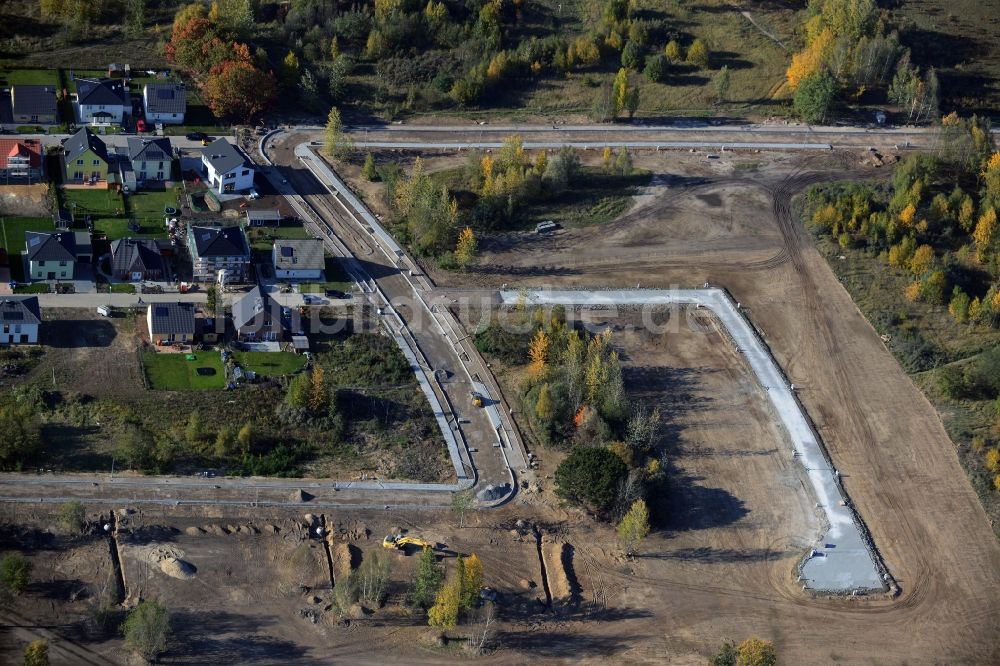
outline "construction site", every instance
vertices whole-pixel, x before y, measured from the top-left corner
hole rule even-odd
[[[129,474],[7,474],[0,495],[0,527],[4,548],[29,558],[33,577],[24,592],[1,605],[0,655],[16,655],[32,640],[48,638],[52,664],[135,663],[116,626],[140,599],[156,599],[169,609],[174,629],[162,663],[527,663],[705,664],[722,643],[757,636],[773,642],[780,664],[881,664],[996,663],[1000,658],[1000,546],[939,418],[843,289],[798,218],[796,197],[815,182],[888,178],[866,149],[634,151],[635,166],[652,174],[621,213],[608,223],[493,234],[480,240],[479,255],[467,271],[444,270],[430,260],[410,258],[378,224],[389,214],[378,185],[362,180],[354,162],[328,175],[298,133],[276,133],[265,151],[277,190],[353,263],[347,266],[416,374],[448,449],[455,481],[424,485],[383,480],[148,477]],[[608,331],[621,363],[626,399],[664,414],[653,443],[669,467],[651,531],[633,556],[626,555],[613,527],[556,496],[555,471],[567,451],[542,445],[531,435],[518,393],[525,368],[477,352],[467,338],[493,316],[559,307],[583,331]],[[482,608],[496,609],[489,622],[478,612],[454,629],[433,628],[410,601],[412,581],[425,546],[450,577],[460,556],[483,562]],[[337,588],[367,566],[385,572],[381,592],[346,604]],[[72,499],[86,507],[84,533],[69,536],[58,526],[58,508]],[[452,150],[422,152],[428,170],[450,169],[466,158]],[[475,508],[457,511],[452,497],[470,488]],[[584,164],[598,164],[600,151],[581,151]],[[377,159],[412,159],[384,148]]]

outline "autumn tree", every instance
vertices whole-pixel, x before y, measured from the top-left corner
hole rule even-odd
[[[23,666],[49,666],[49,653],[47,640],[43,639],[39,639],[32,642],[25,648],[23,662]]]
[[[345,134],[340,112],[336,107],[331,107],[327,119],[325,130],[325,142],[324,149],[326,153],[332,157],[339,159],[343,159],[351,148],[351,141]]]
[[[326,412],[328,408],[330,400],[330,391],[326,381],[324,371],[321,366],[316,366],[312,371],[310,375],[310,384],[308,400],[307,404],[310,411],[315,414],[321,414]]]
[[[430,626],[446,629],[453,628],[457,625],[459,616],[461,600],[461,580],[453,579],[445,584],[436,595],[435,603],[428,611],[428,622]]]
[[[825,121],[833,106],[836,91],[834,79],[828,72],[824,71],[810,75],[805,78],[796,89],[793,99],[793,106],[797,114],[805,121],[809,123],[820,123]]]
[[[673,64],[680,63],[683,59],[680,45],[677,41],[672,39],[666,45],[664,52],[665,57]]]
[[[258,69],[248,62],[236,61],[227,61],[212,70],[203,87],[203,93],[208,106],[216,116],[232,119],[239,122],[250,122],[271,105],[276,95],[277,85],[274,76]]]
[[[57,515],[60,529],[66,534],[73,535],[79,535],[84,533],[87,524],[85,508],[79,501],[73,500],[60,505]]]
[[[552,420],[554,413],[554,407],[550,389],[548,383],[543,383],[539,391],[535,406],[535,414],[541,421],[546,422]]]
[[[992,154],[986,163],[981,174],[983,181],[983,189],[984,200],[995,206],[1000,204],[1000,151]]]
[[[463,566],[461,570],[461,594],[460,605],[461,609],[467,611],[472,609],[479,598],[480,591],[483,586],[483,579],[484,573],[482,564],[476,553],[471,553],[469,557],[464,559]]]
[[[641,542],[648,534],[650,529],[649,522],[649,512],[645,501],[641,499],[636,499],[617,527],[618,537],[627,555],[631,557]]]
[[[301,67],[297,56],[294,51],[289,50],[282,62],[281,71],[281,80],[283,85],[289,89],[293,89],[298,85],[301,75]]]
[[[924,274],[932,265],[934,258],[934,252],[932,247],[926,244],[918,247],[914,252],[909,261],[909,266],[912,273],[918,276]]]
[[[686,58],[686,62],[700,69],[704,69],[708,67],[709,61],[709,51],[704,41],[697,37],[692,43],[688,50]]]
[[[630,93],[630,88],[628,70],[623,67],[618,70],[612,85],[612,119],[616,119],[626,108]]]
[[[477,241],[471,228],[467,226],[460,232],[456,245],[454,255],[456,262],[461,269],[465,270],[474,257],[477,245]]]
[[[776,656],[773,644],[769,641],[765,641],[756,637],[752,637],[743,641],[738,647],[736,663],[737,666],[775,666],[776,662]]]
[[[475,495],[472,489],[465,489],[452,493],[451,510],[459,519],[459,525],[464,528],[464,522],[466,514],[475,507]]]
[[[536,379],[541,378],[547,367],[547,357],[551,341],[546,331],[539,329],[532,339],[529,348],[529,355],[530,363],[528,369],[529,378]]]
[[[989,207],[980,217],[973,233],[973,238],[978,260],[981,262],[985,261],[987,254],[991,248],[997,236],[997,216],[996,209]]]

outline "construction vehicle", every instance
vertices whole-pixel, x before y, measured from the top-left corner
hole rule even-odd
[[[407,546],[414,546],[422,549],[423,547],[435,548],[433,544],[421,538],[414,536],[398,534],[388,534],[383,541],[383,547],[387,549],[405,550]]]
[[[472,404],[476,407],[483,407],[483,400],[481,395],[473,390],[470,394]]]

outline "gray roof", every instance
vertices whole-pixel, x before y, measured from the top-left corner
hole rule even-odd
[[[250,162],[239,149],[224,138],[219,138],[201,150],[203,159],[209,163],[216,172],[227,173],[242,166],[250,167]]]
[[[164,137],[156,138],[149,138],[129,137],[127,142],[128,144],[128,156],[130,160],[153,161],[170,161],[172,158],[172,148],[169,138]]]
[[[150,317],[152,335],[167,334],[179,334],[186,333],[193,336],[195,332],[195,308],[193,303],[154,303],[149,305],[148,310]]]
[[[106,144],[98,137],[87,128],[82,128],[63,143],[65,154],[65,160],[68,163],[76,159],[81,154],[89,149],[99,156],[107,163],[109,160]]]
[[[125,273],[155,271],[159,270],[162,274],[165,270],[164,261],[157,244],[154,240],[125,238],[116,240],[111,243],[111,250],[112,256],[111,265],[112,271]]]
[[[196,227],[192,226],[189,231],[189,236],[194,239],[195,247],[198,256],[203,258],[208,257],[226,257],[241,256],[249,258],[250,250],[241,227]]]
[[[1,296],[0,301],[0,322],[7,324],[40,324],[41,318],[39,302],[37,296]]]
[[[279,239],[274,242],[275,254],[275,268],[285,270],[322,270],[325,266],[323,242],[315,239],[293,240]]]
[[[75,234],[71,232],[45,233],[27,231],[25,235],[26,239],[27,257],[29,261],[76,261],[76,245]]]
[[[167,83],[152,83],[144,85],[144,93],[146,113],[184,113],[186,109],[186,90],[183,84]]]
[[[99,79],[76,78],[77,97],[80,104],[112,106],[121,106],[131,109],[131,100],[123,80],[103,78]]]
[[[11,93],[13,104],[13,111],[15,115],[55,115],[57,110],[56,91],[55,86],[33,85],[16,85],[12,87]]]
[[[238,329],[256,320],[260,325],[264,325],[270,320],[276,319],[275,314],[276,303],[265,294],[258,285],[242,297],[232,303],[232,318],[234,327]]]

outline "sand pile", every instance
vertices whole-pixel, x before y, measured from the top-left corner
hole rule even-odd
[[[177,579],[188,580],[194,578],[196,570],[194,566],[183,560],[173,557],[168,557],[160,561],[160,568],[166,574]]]
[[[193,536],[197,536],[202,535],[206,533],[204,529],[196,526],[192,526],[185,529],[184,531],[186,535]]]
[[[552,540],[547,536],[543,536],[542,543],[542,553],[547,575],[548,586],[553,602],[570,600],[572,593],[571,584],[567,572],[567,560],[572,557],[569,545],[561,542]]]

